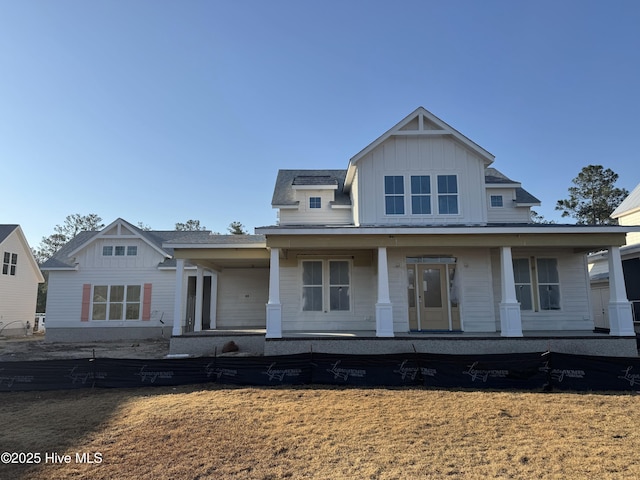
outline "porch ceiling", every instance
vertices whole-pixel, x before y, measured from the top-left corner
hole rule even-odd
[[[266,248],[250,248],[230,249],[210,248],[212,249],[198,248],[192,249],[185,248],[181,249],[176,249],[174,253],[175,257],[188,260],[192,264],[215,270],[234,268],[265,268],[269,267],[270,254]]]

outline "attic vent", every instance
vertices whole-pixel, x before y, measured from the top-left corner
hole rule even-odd
[[[329,176],[296,176],[293,180],[293,185],[304,186],[329,185],[338,185],[338,181],[335,177]]]

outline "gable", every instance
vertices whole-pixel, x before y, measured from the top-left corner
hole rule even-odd
[[[422,107],[420,107],[413,112],[350,159],[344,190],[349,191],[353,181],[357,163],[392,137],[412,137],[431,138],[446,137],[470,150],[488,166],[493,162],[494,156],[486,150]]]
[[[18,261],[23,265],[27,264],[39,284],[45,281],[30,248],[22,230],[19,225],[0,225],[0,255],[4,256],[5,252],[18,255]],[[0,256],[0,261],[4,260]]]
[[[611,214],[611,218],[619,218],[631,214],[635,212],[640,211],[640,183],[635,188]]]

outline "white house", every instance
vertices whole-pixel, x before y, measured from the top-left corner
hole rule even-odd
[[[0,274],[0,335],[24,335],[33,328],[36,310],[38,284],[45,281],[36,262],[22,230],[19,225],[0,225],[0,252],[2,263]]]
[[[593,254],[588,256],[592,295],[591,297],[594,319],[596,327],[606,331],[609,327],[609,317],[607,305],[609,296],[609,287],[610,281],[609,276],[608,251]],[[640,330],[640,232],[632,231],[626,235],[626,244],[620,248],[627,297],[631,302],[634,321],[636,330]],[[626,226],[640,225],[640,183],[612,213],[611,217],[617,219],[619,224]]]
[[[82,232],[42,265],[42,269],[49,272],[49,280],[46,313],[47,317],[46,339],[52,341],[85,341],[164,337],[170,336],[173,323],[176,261],[171,247],[163,247],[164,243],[178,240],[195,246],[200,242],[211,242],[210,238],[227,236],[213,236],[207,231],[144,231],[122,219],[118,219],[100,231]],[[200,288],[206,286],[205,293],[198,292],[208,309],[205,322],[198,328],[215,326],[215,309],[210,316],[211,294],[219,292],[210,272],[204,274],[194,266],[189,265],[183,270],[185,303],[184,330],[193,329],[195,311],[196,277]],[[218,306],[223,313],[231,306],[223,301]],[[266,282],[263,282],[265,293],[260,305],[262,312],[266,301]],[[238,302],[229,298],[231,305]]]
[[[389,352],[408,348],[447,353],[542,351],[552,346],[571,353],[627,353],[635,351],[635,334],[622,274],[620,247],[633,227],[611,226],[540,225],[530,223],[530,207],[540,202],[518,183],[492,167],[494,156],[421,106],[350,159],[345,170],[279,170],[271,203],[278,216],[278,224],[256,228],[257,235],[235,236],[208,235],[162,238],[162,233],[141,231],[121,220],[66,247],[61,264],[45,265],[57,282],[49,287],[47,335],[58,321],[58,327],[91,329],[101,335],[107,328],[157,326],[157,313],[172,327],[172,351],[193,350],[197,340],[210,346],[213,338],[251,332],[266,355],[307,350]],[[586,254],[595,249],[610,251],[610,268],[617,280],[607,301],[611,327],[609,335],[595,335]],[[128,285],[135,285],[133,311],[140,302],[142,313],[133,319],[110,319],[111,303],[126,311],[122,293],[112,298],[113,285],[118,293]],[[130,258],[125,252],[136,244],[140,258]],[[355,343],[336,343],[338,339],[360,339]],[[152,292],[145,311],[147,288]]]

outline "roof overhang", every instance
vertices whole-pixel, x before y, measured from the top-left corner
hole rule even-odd
[[[479,247],[491,248],[505,246],[516,247],[554,247],[571,248],[578,252],[584,252],[624,245],[625,237],[630,227],[609,226],[595,227],[559,226],[554,228],[530,226],[510,227],[471,226],[463,227],[328,227],[311,229],[279,227],[264,227],[259,231],[267,236],[267,248],[285,248],[368,249],[382,247]]]

